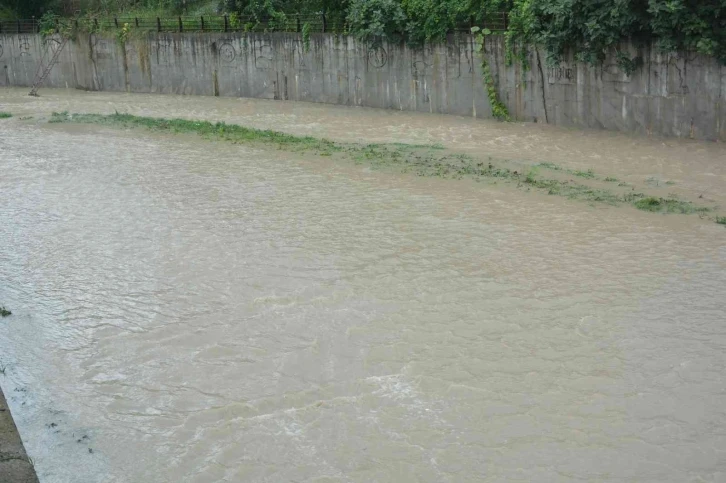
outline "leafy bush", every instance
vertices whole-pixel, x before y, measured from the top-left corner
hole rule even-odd
[[[695,50],[700,53],[718,58],[722,63],[726,65],[726,0],[649,0],[650,23],[653,35],[662,49],[667,50]]]
[[[483,19],[495,12],[507,12],[509,16],[505,35],[509,61],[513,58],[513,53],[524,52],[524,46],[536,44],[545,47],[549,62],[556,62],[568,53],[573,53],[576,59],[595,64],[614,51],[619,65],[627,72],[638,69],[639,61],[618,50],[618,43],[627,40],[643,43],[655,42],[663,51],[688,50],[715,57],[726,65],[726,0],[79,0],[82,13],[94,12],[103,15],[126,13],[141,16],[144,12],[156,16],[180,14],[194,7],[199,8],[215,5],[218,12],[252,18],[253,22],[263,23],[273,30],[287,28],[289,14],[312,16],[325,15],[328,21],[341,25],[344,19],[348,22],[349,31],[361,39],[374,42],[404,39],[413,44],[444,39],[447,33],[458,27],[473,25],[489,26]],[[0,0],[20,17],[40,16],[49,11],[69,13],[70,0]],[[0,14],[6,17],[10,15],[7,7],[0,6]]]
[[[405,29],[407,17],[399,0],[352,0],[350,4],[347,18],[351,32],[362,40],[378,44],[383,39],[396,40],[400,39]]]

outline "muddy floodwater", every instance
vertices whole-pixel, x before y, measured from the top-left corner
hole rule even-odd
[[[726,148],[720,144],[386,111],[284,102],[44,90],[35,100],[22,89],[0,89],[0,109],[15,116],[0,122],[0,302],[14,313],[0,321],[0,382],[42,483],[131,482],[563,482],[724,482],[726,472],[726,227],[693,215],[664,215],[589,203],[512,188],[382,171],[330,158],[145,131],[45,122],[52,111],[114,113],[216,120],[346,141],[434,143],[474,155],[557,163],[570,169],[587,169],[672,192],[726,206]]]

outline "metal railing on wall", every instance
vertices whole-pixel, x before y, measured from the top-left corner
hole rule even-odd
[[[0,34],[7,33],[38,33],[39,29],[37,20],[32,19],[30,20],[20,20],[4,21],[0,21]]]
[[[57,28],[71,24],[78,26],[82,21],[87,30],[98,31],[120,29],[125,27],[160,32],[302,32],[305,27],[309,33],[347,33],[349,27],[343,18],[329,18],[324,15],[304,15],[292,14],[280,19],[260,21],[256,18],[232,15],[216,16],[137,17],[119,16],[78,20],[74,19],[58,19]],[[494,31],[504,31],[507,27],[507,14],[503,12],[489,15],[481,22],[475,23],[471,21],[457,26],[452,32],[468,33],[474,25]],[[40,32],[40,23],[38,19],[0,21],[0,34],[27,34]]]

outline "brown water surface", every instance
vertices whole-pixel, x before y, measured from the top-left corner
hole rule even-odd
[[[726,151],[721,144],[645,138],[419,114],[268,101],[53,91],[33,100],[20,90],[0,90],[0,107],[16,116],[0,122],[0,301],[14,312],[0,322],[0,360],[8,368],[1,382],[42,482],[377,481],[395,482],[536,481],[677,482],[726,481],[726,229],[693,216],[647,214],[628,207],[605,207],[497,186],[381,172],[328,159],[176,136],[81,125],[49,125],[39,119],[53,111],[107,112],[217,120],[351,141],[437,142],[464,152],[588,169],[625,179],[663,183],[663,191],[702,192],[716,203],[726,202]]]

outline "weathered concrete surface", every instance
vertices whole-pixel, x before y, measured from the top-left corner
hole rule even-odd
[[[37,483],[38,481],[36,474],[33,467],[29,461],[24,448],[1,388],[0,389],[0,483]]]
[[[222,33],[153,34],[121,44],[110,38],[83,36],[66,47],[45,85],[94,90],[233,96],[306,101],[484,117],[492,116],[482,79],[481,54],[475,51],[471,36],[451,37],[448,42],[412,49],[402,44],[386,44],[374,48],[351,37],[328,34],[312,35],[308,50],[298,34],[264,34]],[[503,38],[492,36],[488,38],[484,54],[498,83],[501,97],[515,119],[567,126],[582,126],[643,133],[726,141],[726,68],[713,59],[690,53],[661,53],[654,49],[622,44],[620,50],[643,59],[643,65],[630,75],[622,71],[613,55],[596,67],[568,61],[553,67],[546,66],[544,53],[533,48],[528,51],[529,70],[517,63],[507,66]],[[30,86],[45,48],[39,35],[0,35],[0,86]]]

